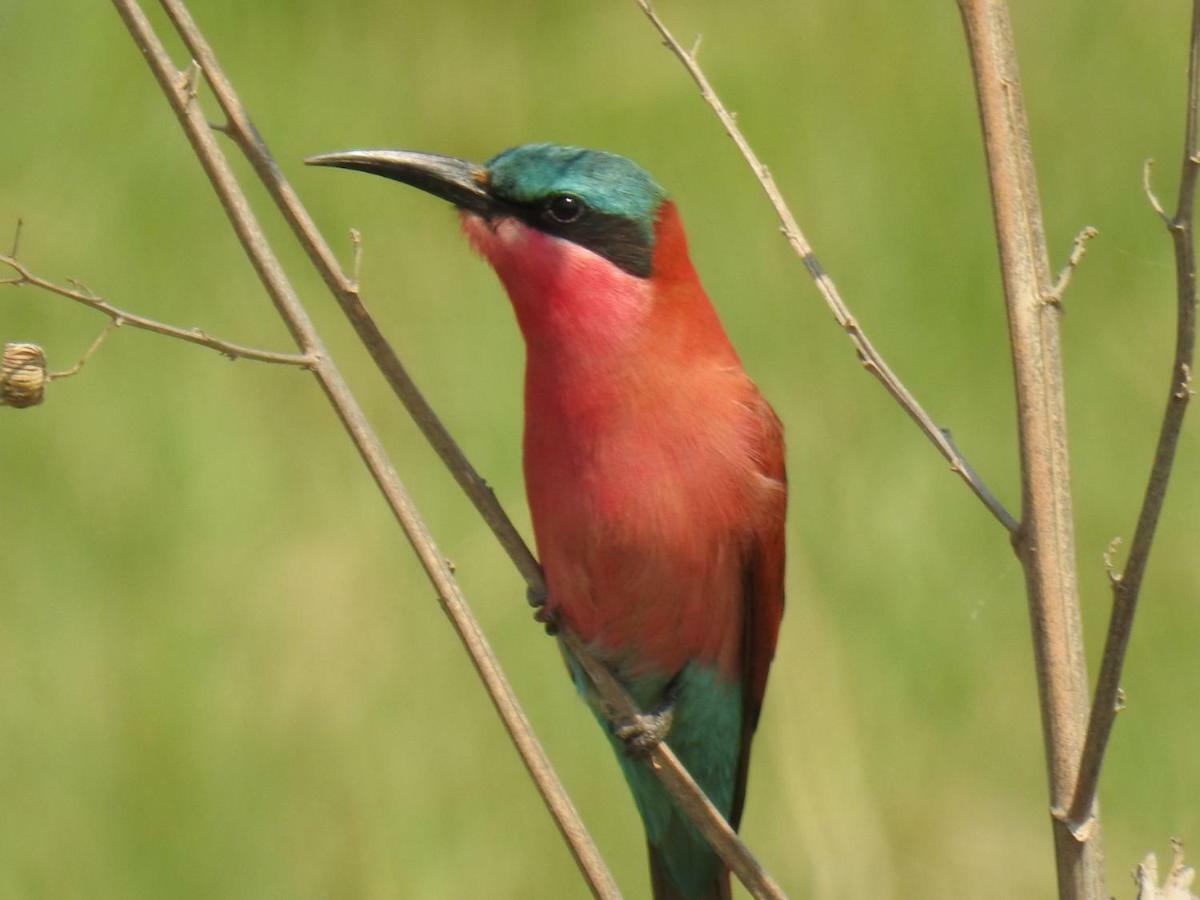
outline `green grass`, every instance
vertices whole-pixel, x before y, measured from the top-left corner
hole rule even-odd
[[[449,210],[417,192],[344,173],[305,170],[304,155],[354,146],[399,146],[483,158],[516,142],[554,140],[620,151],[644,163],[680,202],[698,266],[744,358],[787,424],[792,492],[788,613],[756,753],[744,836],[795,898],[1047,898],[1054,892],[1045,785],[1022,576],[1001,531],[858,364],[782,239],[752,178],[685,76],[631,4],[196,2],[193,9],[288,175],[347,259],[351,225],[365,234],[365,295],[422,387],[522,527],[527,527],[519,467],[521,346],[506,300],[490,272],[466,249]],[[53,385],[43,407],[0,417],[0,898],[585,897],[580,881],[401,535],[311,379],[128,330],[117,333],[77,379]],[[977,120],[955,4],[665,2],[661,11],[682,37],[704,32],[702,61],[782,186],[826,267],[883,353],[1011,507],[1018,501],[1011,379]],[[1083,224],[1101,229],[1066,299],[1065,341],[1082,589],[1093,672],[1109,602],[1100,555],[1113,534],[1130,534],[1165,395],[1174,307],[1169,241],[1140,194],[1141,159],[1157,157],[1160,195],[1173,195],[1182,127],[1188,7],[1182,0],[1100,9],[1084,0],[1013,5],[1051,250],[1060,262]],[[288,343],[150,75],[109,6],[0,2],[0,71],[6,99],[0,155],[0,232],[25,217],[22,257],[41,275],[80,278],[121,306],[245,342],[285,348]],[[520,582],[489,534],[395,403],[277,221],[268,230],[461,580],[547,747],[629,898],[646,895],[640,828],[608,747],[568,683],[553,644],[529,621]],[[1174,833],[1200,847],[1196,650],[1200,593],[1193,511],[1200,506],[1197,423],[1189,422],[1145,591],[1102,794],[1111,891],[1129,897],[1128,869]],[[58,369],[70,365],[103,325],[97,316],[26,289],[0,291],[0,340],[38,340]]]

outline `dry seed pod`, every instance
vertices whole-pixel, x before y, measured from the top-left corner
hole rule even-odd
[[[44,397],[44,389],[48,379],[44,353],[39,345],[29,343],[7,343],[4,348],[3,360],[0,366],[0,405],[24,408],[40,404]]]

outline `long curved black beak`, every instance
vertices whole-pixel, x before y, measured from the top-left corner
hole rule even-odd
[[[305,160],[306,164],[344,168],[379,175],[411,185],[449,202],[462,209],[486,216],[496,211],[497,203],[490,191],[488,172],[481,166],[452,156],[400,150],[351,150],[314,156]]]

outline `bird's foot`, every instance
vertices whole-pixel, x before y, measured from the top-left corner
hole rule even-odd
[[[677,681],[673,678],[665,689],[662,700],[653,711],[639,714],[623,722],[614,724],[612,733],[624,743],[626,753],[632,757],[645,759],[653,751],[656,746],[666,740],[674,723],[674,718],[679,689]]]
[[[533,619],[543,625],[547,634],[552,635],[557,634],[559,627],[558,614],[548,606],[548,596],[545,590],[528,587],[526,594],[528,603],[534,608]]]
[[[624,744],[625,752],[632,757],[642,759],[648,757],[655,747],[666,739],[673,723],[673,708],[663,713],[640,714],[612,728],[614,733]]]

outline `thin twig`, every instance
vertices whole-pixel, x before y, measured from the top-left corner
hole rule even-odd
[[[270,363],[310,368],[315,362],[314,357],[308,354],[285,353],[265,350],[235,343],[214,337],[199,329],[187,329],[167,324],[115,307],[73,279],[70,286],[61,285],[38,276],[12,256],[0,254],[0,264],[8,266],[17,273],[17,277],[0,282],[15,286],[29,285],[71,300],[103,313],[115,323],[149,331],[213,349],[232,359],[241,358]],[[65,377],[61,372],[54,377]]]
[[[545,596],[546,587],[539,563],[483,478],[479,475],[420,392],[362,302],[359,294],[358,275],[362,242],[355,237],[354,277],[347,276],[251,121],[242,102],[220,66],[214,52],[184,5],[178,0],[160,0],[192,55],[197,59],[229,124],[227,132],[246,156],[377,365],[409,413],[495,535],[534,595]],[[755,897],[776,898],[784,896],[666,746],[662,744],[651,752],[649,764],[679,805],[713,844],[715,850]],[[588,672],[596,674],[593,680],[607,708],[620,712],[623,721],[638,713],[635,703],[611,675],[601,676],[597,673],[607,671],[574,636],[563,632],[560,637]]]
[[[735,115],[729,112],[715,92],[698,63],[695,54],[684,49],[655,12],[649,0],[635,1],[661,35],[666,45],[682,63],[697,85],[703,98],[715,112],[727,133],[738,147],[770,201],[782,225],[782,232],[807,269],[834,318],[850,339],[864,368],[877,378],[949,463],[951,467],[1010,533],[1017,529],[1017,522],[990,490],[953,444],[886,363],[849,310],[831,277],[824,271],[781,194],[767,166],[761,162],[737,124]]]
[[[1046,302],[1061,305],[1064,296],[1073,274],[1086,252],[1088,242],[1097,236],[1099,232],[1093,226],[1086,226],[1075,237],[1071,252],[1053,287],[1045,298]]]
[[[158,81],[211,182],[243,246],[280,315],[305,354],[314,358],[311,368],[409,540],[485,686],[507,730],[597,898],[619,898],[619,891],[547,758],[447,564],[370,425],[331,358],[270,247],[201,111],[136,0],[114,0],[115,6]]]
[[[1076,574],[1065,406],[1059,331],[1062,308],[1044,300],[1053,291],[1041,209],[1009,13],[1004,0],[959,0],[972,67],[985,147],[1013,359],[1021,453],[1022,523],[1012,542],[1024,569],[1030,613],[1050,793],[1059,896],[1064,900],[1099,900],[1106,897],[1098,820],[1085,834],[1074,835],[1057,814],[1069,805],[1077,778],[1087,713],[1088,689]]]
[[[121,326],[124,322],[119,318],[112,318],[105,327],[75,364],[68,369],[47,374],[48,381],[65,379],[76,375],[98,350],[112,332]]]
[[[1070,809],[1070,823],[1077,827],[1085,823],[1095,797],[1106,749],[1116,715],[1118,690],[1138,602],[1174,462],[1184,416],[1192,395],[1191,384],[1195,350],[1197,293],[1194,236],[1194,208],[1200,163],[1200,0],[1194,0],[1191,26],[1186,119],[1181,178],[1175,216],[1168,219],[1149,186],[1149,163],[1145,166],[1144,185],[1152,206],[1164,219],[1174,245],[1176,268],[1177,315],[1176,344],[1165,411],[1145,494],[1124,571],[1112,580],[1113,606],[1074,797]]]
[[[1152,187],[1152,172],[1154,164],[1153,158],[1147,158],[1143,165],[1143,190],[1151,207],[1158,215],[1165,225],[1169,228],[1171,224],[1171,218],[1163,206]]]

